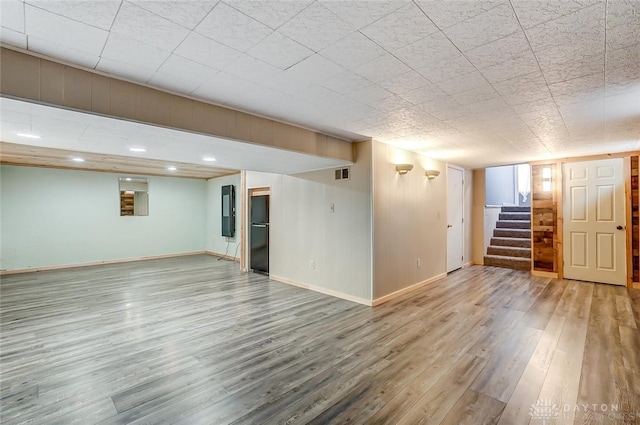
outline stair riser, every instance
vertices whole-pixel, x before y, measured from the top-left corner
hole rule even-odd
[[[508,206],[505,206],[501,207],[501,212],[530,212],[530,207],[509,206]]]
[[[489,257],[485,257],[484,262],[484,266],[489,266],[507,268],[517,270],[529,271],[531,269],[531,265],[530,260],[524,262],[523,259],[498,259]]]
[[[491,238],[491,245],[494,246],[519,247],[526,248],[531,248],[531,240],[522,238],[514,239],[509,239]]]
[[[530,214],[528,213],[500,213],[499,216],[499,220],[515,220],[530,221]]]
[[[509,229],[495,229],[493,237],[501,237],[518,238],[531,239],[531,232],[527,230]]]
[[[531,258],[531,249],[514,249],[510,247],[489,246],[487,250],[487,254],[491,255],[495,255],[511,257],[526,258]]]
[[[498,228],[520,229],[530,229],[531,227],[530,221],[498,221],[496,224],[497,229]]]

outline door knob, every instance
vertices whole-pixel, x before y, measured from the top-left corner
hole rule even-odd
[[[619,225],[615,228],[618,230],[622,230],[626,227],[624,227],[620,225]]]
[[[449,225],[448,223],[447,228],[451,228],[454,226],[450,224]]]

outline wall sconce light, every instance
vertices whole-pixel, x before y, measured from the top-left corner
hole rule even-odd
[[[430,180],[432,180],[439,176],[440,172],[439,170],[426,170],[425,173],[426,177]]]
[[[413,169],[413,164],[397,164],[396,166],[396,170],[400,175],[404,175],[406,174]]]
[[[552,179],[552,174],[551,169],[550,167],[546,167],[542,169],[542,188],[543,192],[549,192],[551,191]]]

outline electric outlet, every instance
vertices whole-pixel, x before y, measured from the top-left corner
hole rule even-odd
[[[419,268],[421,265],[421,259],[418,258],[417,261],[417,267]]]
[[[309,263],[309,267],[312,271],[313,270],[315,269],[315,261],[313,260],[312,259]]]

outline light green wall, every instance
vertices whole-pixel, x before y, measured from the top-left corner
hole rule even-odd
[[[162,177],[149,177],[149,217],[119,217],[118,174],[10,166],[0,166],[0,270],[13,270],[86,263],[201,251],[205,250],[206,234],[205,213],[206,185],[205,180]]]

